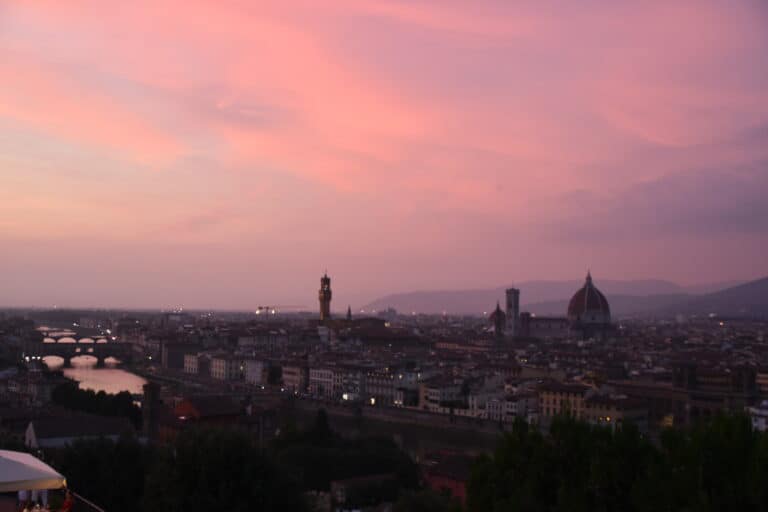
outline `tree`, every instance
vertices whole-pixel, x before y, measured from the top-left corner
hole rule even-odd
[[[446,496],[430,490],[404,492],[397,501],[394,506],[393,512],[411,512],[415,511],[424,512],[461,512],[462,508],[458,502]]]
[[[97,393],[92,390],[80,389],[76,382],[65,382],[54,388],[51,394],[51,399],[54,404],[60,405],[66,408],[104,416],[116,416],[128,418],[136,429],[141,426],[141,410],[134,402],[132,395],[125,391],[114,394],[108,394],[103,391]]]
[[[67,477],[69,487],[108,510],[119,512],[132,512],[139,509],[144,489],[145,472],[152,459],[152,450],[140,444],[134,437],[124,437],[116,442],[106,439],[77,441],[72,444],[52,453],[51,464]]]
[[[272,445],[272,451],[278,463],[290,469],[291,473],[300,476],[303,487],[307,490],[329,491],[331,481],[361,476],[377,475],[389,473],[395,475],[399,488],[414,489],[418,486],[418,466],[388,438],[345,439],[331,430],[325,410],[321,409],[317,414],[314,424],[310,429],[302,432],[292,432],[290,438],[282,436]]]
[[[554,420],[548,438],[518,422],[502,440],[492,456],[481,457],[473,468],[468,488],[468,511],[530,510],[551,511],[560,510],[625,511],[768,510],[768,435],[753,431],[747,417],[737,415],[719,417],[688,430],[667,430],[662,433],[658,447],[652,445],[632,424],[613,429],[592,426],[565,418]]]
[[[280,467],[269,457],[260,451],[253,441],[244,433],[226,430],[195,430],[181,434],[173,445],[162,453],[147,478],[147,491],[144,497],[144,511],[161,510],[175,512],[220,510],[233,511],[261,511],[306,510],[306,506],[297,480]]]

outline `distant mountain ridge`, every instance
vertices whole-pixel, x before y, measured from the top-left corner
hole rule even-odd
[[[637,315],[645,315],[658,314],[688,300],[691,296],[684,294],[661,294],[659,295],[636,296],[628,295],[607,295],[608,300],[613,318],[618,318]],[[527,305],[522,309],[540,316],[564,316],[568,306],[568,299],[559,301],[549,301]]]
[[[719,291],[698,296],[691,296],[678,303],[663,307],[658,311],[673,314],[708,314],[713,313],[720,316],[757,317],[768,318],[768,276],[757,280],[724,289]]]
[[[725,306],[717,297],[730,290],[755,290],[756,298],[750,302],[740,295],[739,291],[724,295],[724,301],[730,300],[729,304],[741,304],[736,309],[760,310],[763,299],[768,307],[768,290],[761,292],[760,286],[753,288],[748,286],[763,280],[732,286],[732,282],[707,284],[685,287],[663,280],[602,280],[595,278],[595,284],[607,297],[611,305],[612,313],[616,316],[640,314],[668,314],[672,311],[683,313],[697,311],[707,305],[720,305],[720,309],[725,310]],[[462,314],[481,314],[492,310],[498,300],[504,306],[506,287],[486,289],[427,291],[393,294],[378,299],[365,306],[365,310],[380,310],[392,307],[402,312]],[[526,281],[513,286],[521,290],[521,309],[541,315],[564,315],[571,295],[583,285],[583,281]],[[692,291],[719,291],[697,295]]]

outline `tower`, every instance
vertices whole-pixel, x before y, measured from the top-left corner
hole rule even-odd
[[[506,325],[506,315],[503,310],[501,310],[499,302],[497,300],[497,305],[495,310],[491,313],[490,320],[493,326],[495,336],[497,340],[502,340],[504,337]]]
[[[326,271],[320,282],[319,296],[320,314],[320,321],[325,321],[330,319],[330,305],[332,297],[331,286],[331,280]]]
[[[515,288],[510,288],[506,290],[506,314],[507,330],[508,334],[515,336],[519,335],[519,304],[520,290]]]

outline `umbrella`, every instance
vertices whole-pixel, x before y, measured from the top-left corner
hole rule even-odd
[[[26,490],[35,490],[58,489],[66,486],[66,479],[52,468],[30,454],[14,451],[0,450],[0,492],[8,492]]]

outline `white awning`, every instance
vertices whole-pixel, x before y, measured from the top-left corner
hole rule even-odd
[[[8,492],[24,490],[34,490],[57,489],[64,487],[66,483],[65,478],[48,465],[31,455],[23,452],[0,450],[0,492]]]

